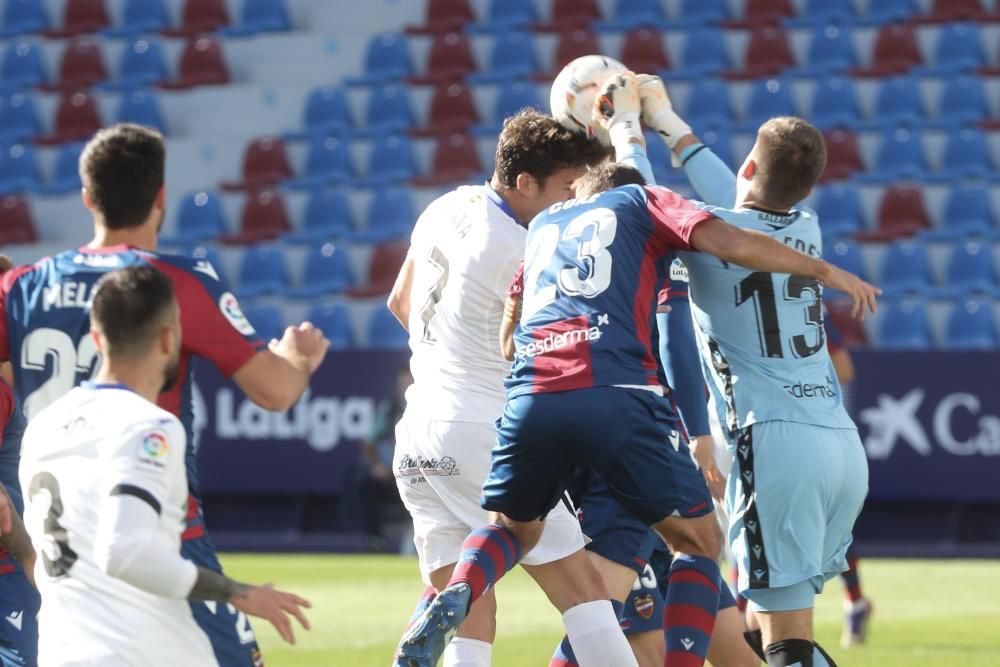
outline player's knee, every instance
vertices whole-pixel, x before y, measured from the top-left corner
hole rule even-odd
[[[512,533],[520,546],[522,553],[526,553],[532,549],[538,542],[541,536],[544,524],[541,520],[526,522],[517,521],[501,513],[492,513],[490,517],[493,523],[498,524]]]
[[[667,541],[672,550],[676,553],[708,557],[714,559],[718,558],[722,551],[722,533],[713,513],[708,515],[694,519],[687,519],[679,524],[675,522],[665,529],[657,528]]]

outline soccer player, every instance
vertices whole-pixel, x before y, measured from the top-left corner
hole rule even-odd
[[[44,600],[39,617],[39,664],[45,667],[100,665],[110,667],[144,667],[155,665],[186,667],[218,664],[207,636],[195,623],[187,599],[233,605],[241,611],[271,620],[285,639],[294,642],[290,616],[309,626],[300,608],[310,603],[290,593],[238,583],[179,554],[188,489],[185,471],[186,435],[178,417],[155,405],[160,393],[175,383],[179,374],[181,339],[180,315],[170,279],[149,265],[136,265],[105,275],[91,298],[92,336],[103,363],[95,377],[42,409],[27,427],[19,480],[26,491],[26,525],[42,559],[35,575]]]
[[[0,283],[0,360],[14,361],[15,390],[29,422],[40,410],[92,375],[98,363],[98,351],[89,333],[88,309],[98,278],[110,271],[139,264],[155,266],[172,280],[183,322],[179,382],[160,396],[157,404],[180,418],[189,442],[193,442],[191,389],[193,356],[204,357],[235,382],[257,405],[270,410],[286,410],[298,400],[327,351],[328,341],[312,326],[288,327],[280,341],[262,342],[240,308],[237,298],[208,261],[156,253],[157,234],[164,218],[164,141],[158,131],[127,123],[102,130],[87,144],[80,158],[83,202],[93,216],[94,238],[87,246],[67,251],[6,273]],[[245,614],[229,605],[210,602],[192,602],[195,617],[210,639],[222,667],[257,667],[264,662]],[[194,446],[187,449],[188,501],[181,553],[199,565],[221,571],[212,541],[207,534],[202,515]],[[0,465],[14,465],[1,458]]]
[[[702,359],[729,446],[736,456],[737,469],[728,482],[729,539],[739,568],[739,589],[760,627],[760,642],[753,648],[771,665],[825,665],[833,662],[813,640],[812,606],[825,581],[847,569],[846,555],[854,523],[867,493],[867,461],[856,427],[844,409],[840,389],[823,335],[822,284],[795,271],[768,271],[738,263],[720,263],[704,255],[685,253],[683,258],[690,274],[692,303]],[[818,258],[822,253],[822,240],[815,212],[799,203],[808,195],[825,167],[826,151],[821,133],[801,118],[773,118],[760,127],[755,144],[736,176],[692,134],[690,128],[673,110],[662,84],[653,84],[643,97],[643,119],[664,137],[697,192],[709,203],[703,209],[740,227],[768,235]]]
[[[549,116],[527,109],[506,120],[498,140],[495,172],[488,184],[461,187],[431,203],[416,222],[408,255],[389,298],[388,306],[409,332],[413,383],[406,392],[406,410],[398,425],[394,467],[400,494],[413,519],[415,544],[423,580],[428,585],[415,617],[447,582],[462,553],[463,540],[470,531],[486,522],[487,512],[480,507],[480,494],[490,469],[490,452],[496,440],[495,422],[504,409],[503,379],[509,368],[497,343],[507,287],[523,257],[527,223],[541,210],[572,195],[572,184],[588,166],[606,158],[606,149],[566,129]],[[579,522],[564,506],[557,505],[537,547],[522,560],[531,575],[542,580],[555,606],[562,611],[579,602],[576,592],[562,587],[561,564],[566,556],[585,558]],[[489,665],[495,629],[495,602],[491,592],[475,606],[444,657],[444,665]],[[615,634],[628,651],[613,617],[596,631],[578,613],[565,619],[569,634],[591,633],[593,642],[603,643],[600,632]],[[593,587],[601,581],[595,571]]]
[[[729,263],[808,276],[840,288],[854,298],[857,311],[874,305],[875,290],[860,279],[758,232],[735,228],[666,189],[629,185],[551,206],[530,223],[525,256],[523,309],[515,337],[516,353],[489,477],[483,491],[483,504],[494,520],[468,536],[463,557],[448,584],[404,638],[404,650],[413,650],[412,665],[432,665],[471,605],[537,542],[547,512],[558,503],[571,471],[578,466],[587,466],[605,481],[617,501],[658,530],[675,552],[675,568],[687,568],[700,590],[680,593],[701,612],[695,615],[710,634],[718,602],[720,537],[707,487],[680,438],[671,436],[670,416],[661,398],[648,337],[654,295],[656,261],[675,249],[709,252]],[[618,111],[638,118],[639,86],[631,75],[615,90],[608,123],[612,135],[623,130],[642,142],[638,121],[618,117]],[[565,574],[567,588],[586,584],[586,559],[578,559]],[[570,635],[580,665],[617,663],[592,660]],[[607,165],[583,176],[582,185],[605,169],[629,169],[621,165]],[[702,664],[704,653],[693,653],[688,664]],[[690,635],[682,645],[694,650],[696,642]]]

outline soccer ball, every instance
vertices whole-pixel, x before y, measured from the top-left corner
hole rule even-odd
[[[610,138],[607,132],[592,119],[592,112],[597,92],[610,76],[627,71],[626,66],[620,62],[608,57],[597,55],[589,55],[577,58],[564,67],[553,82],[550,93],[550,106],[552,115],[566,128],[586,134],[591,139],[596,139],[605,145],[610,145]]]

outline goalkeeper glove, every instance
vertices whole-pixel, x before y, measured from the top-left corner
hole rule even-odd
[[[662,80],[658,76],[645,74],[637,77],[641,107],[641,117],[643,122],[658,133],[671,151],[681,138],[692,133],[691,127],[673,110],[672,103]],[[672,160],[675,167],[679,165],[677,158],[673,156]]]
[[[611,77],[605,82],[596,96],[593,117],[600,125],[608,131],[613,146],[624,148],[630,143],[639,143],[644,146],[644,139],[641,127],[640,117],[641,107],[637,77],[631,71]]]

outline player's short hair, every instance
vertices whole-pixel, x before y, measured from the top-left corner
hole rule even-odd
[[[505,120],[497,144],[495,164],[497,178],[504,187],[513,188],[520,173],[529,173],[544,187],[546,179],[561,169],[594,165],[606,159],[611,150],[594,140],[587,139],[584,135],[564,127],[552,117],[531,108],[525,108]]]
[[[577,180],[574,185],[575,193],[577,198],[583,197],[622,186],[632,184],[643,186],[647,184],[645,179],[639,170],[627,165],[611,162],[607,162],[589,170]]]
[[[161,326],[171,317],[175,297],[172,283],[165,274],[148,265],[138,265],[108,273],[99,281],[90,309],[91,326],[102,334],[107,341],[109,355],[133,357],[146,353],[159,335]]]
[[[823,136],[818,129],[803,119],[796,117],[777,117],[769,120],[758,129],[757,142],[761,150],[757,152],[757,169],[753,179],[760,184],[759,194],[768,205],[783,209],[790,208],[807,197],[824,170],[827,162],[827,152]]]
[[[0,254],[0,275],[5,273],[14,267],[14,263],[11,257],[7,256],[9,255]]]
[[[79,170],[82,182],[90,201],[103,218],[106,227],[117,229],[139,226],[148,218],[158,193],[164,184],[165,162],[165,147],[163,137],[157,130],[136,124],[119,124],[99,131],[85,146],[79,161]]]

